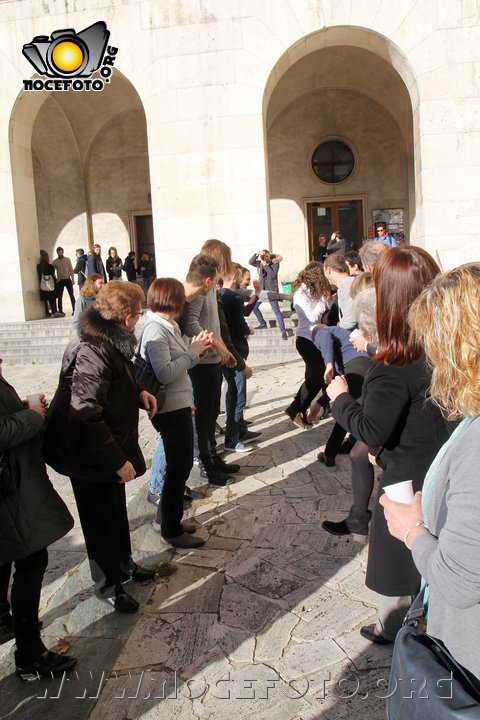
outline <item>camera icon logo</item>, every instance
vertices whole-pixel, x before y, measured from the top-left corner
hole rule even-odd
[[[62,29],[53,31],[50,36],[35,36],[31,42],[24,45],[21,52],[29,61],[39,74],[55,78],[77,78],[88,77],[100,67],[104,56],[110,34],[104,21],[100,21],[77,33],[72,29]]]

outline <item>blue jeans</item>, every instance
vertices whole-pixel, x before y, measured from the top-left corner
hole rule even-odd
[[[143,277],[141,278],[142,288],[146,298],[149,289],[155,278],[153,276],[151,277]]]
[[[161,434],[159,434],[157,443],[152,461],[149,483],[149,489],[152,494],[161,494],[164,482],[166,467],[166,460],[164,446]]]
[[[270,301],[270,305],[277,319],[278,326],[282,333],[286,332],[282,314],[279,305],[278,301],[274,301]],[[261,301],[258,301],[255,306],[253,311],[260,325],[266,325],[266,322],[259,308]]]
[[[235,421],[238,426],[239,434],[240,438],[245,435],[247,428],[243,416],[243,411],[246,405],[246,391],[247,379],[243,371],[235,371],[235,381],[237,389],[237,400],[235,408]]]

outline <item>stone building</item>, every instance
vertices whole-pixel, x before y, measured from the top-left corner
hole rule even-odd
[[[268,246],[283,256],[281,280],[291,279],[311,258],[316,235],[341,228],[356,243],[374,235],[376,222],[384,220],[399,239],[424,246],[447,268],[478,257],[480,202],[480,9],[476,0],[193,0],[0,0],[0,54],[1,106],[0,321],[42,318],[36,269],[40,247],[52,254],[59,244],[71,258],[76,248],[101,244],[104,256],[113,244],[124,258],[129,249],[154,251],[158,275],[184,275],[189,260],[207,237],[218,237],[232,246],[236,260],[245,263],[254,251]],[[21,50],[39,35],[46,54],[53,48],[52,32],[71,27],[78,33],[100,21],[107,23],[109,48],[118,48],[110,65],[111,75],[102,90],[29,89],[40,76]],[[98,69],[91,78],[106,78]]]

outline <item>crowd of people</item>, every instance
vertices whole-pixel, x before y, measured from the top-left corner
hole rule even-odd
[[[124,584],[152,579],[154,572],[133,562],[124,485],[146,471],[138,440],[139,407],[145,408],[158,435],[147,499],[157,507],[153,527],[173,547],[197,548],[204,544],[195,524],[183,522],[184,499],[192,496],[186,484],[196,456],[202,476],[211,487],[233,484],[240,465],[225,462],[216,446],[222,382],[226,383],[225,450],[234,453],[252,452],[261,433],[250,430],[244,416],[250,335],[266,326],[259,304],[268,300],[286,337],[277,289],[280,256],[262,249],[248,261],[259,272],[252,291],[250,270],[233,261],[230,247],[220,240],[207,240],[191,262],[184,282],[171,278],[155,278],[151,259],[144,256],[136,268],[131,252],[124,265],[113,246],[104,269],[99,245],[88,256],[78,249],[75,269],[57,248],[58,262],[52,266],[43,250],[38,273],[70,291],[73,274],[83,275],[81,297],[74,308],[77,333],[64,352],[58,388],[49,408],[44,396],[30,408],[0,374],[0,639],[16,638],[16,672],[22,679],[59,674],[74,667],[75,659],[49,652],[41,642],[38,609],[41,582],[48,560],[46,547],[70,529],[73,520],[48,480],[44,462],[71,478],[97,598],[121,613],[135,613],[139,606]],[[392,644],[423,578],[428,584],[428,630],[442,641],[474,678],[480,678],[480,651],[475,640],[480,618],[480,518],[476,494],[475,470],[479,452],[480,370],[480,264],[472,263],[442,274],[434,259],[422,248],[395,243],[381,227],[377,239],[354,252],[340,232],[318,240],[322,252],[299,273],[292,288],[292,305],[297,316],[296,347],[305,364],[305,379],[285,413],[304,432],[331,413],[335,422],[318,462],[333,468],[338,453],[350,453],[353,504],[347,517],[339,521],[318,517],[324,532],[368,541],[366,585],[378,594],[378,621],[359,630],[363,637],[376,644]],[[404,504],[388,498],[385,489],[407,480],[412,481],[414,500]],[[134,332],[145,300],[148,308],[138,347]],[[30,494],[25,510],[15,502],[19,489]],[[10,602],[6,597],[13,562],[16,567]],[[148,390],[139,382],[140,372],[152,374]],[[253,311],[260,325],[251,328],[246,320]],[[54,306],[47,295],[54,290],[40,290],[52,313]],[[120,283],[122,270],[129,279]]]
[[[140,283],[146,297],[149,288],[156,276],[155,261],[149,252],[144,251],[137,264],[135,251],[130,251],[123,262],[114,246],[110,247],[105,265],[102,258],[100,245],[96,243],[87,255],[82,247],[76,250],[76,263],[73,267],[71,259],[64,255],[64,250],[61,246],[56,248],[57,257],[51,263],[48,253],[41,249],[37,272],[39,282],[40,298],[44,303],[45,317],[50,318],[66,317],[63,311],[63,295],[66,288],[71,302],[74,324],[77,328],[79,315],[86,305],[82,299],[88,299],[93,297],[93,291],[91,286],[87,284],[87,289],[84,293],[84,286],[88,278],[95,275],[103,279],[104,283],[115,280],[123,280],[123,272],[129,282]],[[77,275],[77,282],[80,295],[80,309],[76,308],[78,302],[74,295],[75,275]]]

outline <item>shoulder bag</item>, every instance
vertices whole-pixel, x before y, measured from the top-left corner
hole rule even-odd
[[[404,625],[397,634],[394,647],[387,700],[387,720],[476,720],[480,720],[480,682],[469,672],[459,664],[440,640],[419,631],[419,620],[424,615],[423,600],[425,588],[423,588],[407,614]]]
[[[142,346],[143,332],[138,345],[139,349],[136,353],[134,359],[134,372],[137,383],[150,393],[156,397],[157,403],[157,412],[162,409],[166,398],[166,386],[159,381],[148,359],[144,359],[140,354],[140,350]]]
[[[47,292],[51,292],[55,290],[55,281],[52,275],[48,275],[42,274],[40,282],[40,290]]]

